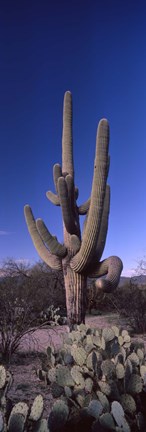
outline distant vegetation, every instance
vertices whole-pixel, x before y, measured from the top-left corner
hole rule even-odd
[[[18,347],[21,339],[23,335],[42,325],[42,323],[49,321],[49,316],[44,312],[53,305],[54,314],[55,316],[55,308],[60,307],[60,314],[65,315],[65,292],[62,273],[53,271],[43,263],[39,262],[31,267],[22,263],[19,263],[12,259],[8,259],[3,264],[1,271],[0,288],[0,328],[1,350],[1,355],[8,360]],[[50,321],[52,318],[52,307],[50,310]]]
[[[128,283],[116,288],[115,293],[108,293],[96,292],[94,284],[89,285],[88,288],[87,298],[88,300],[87,306],[89,312],[92,312],[92,308],[96,310],[100,313],[117,312],[121,317],[125,317],[127,322],[133,331],[137,333],[142,333],[146,332],[146,283],[142,285],[137,283],[135,278],[135,280],[129,278]]]

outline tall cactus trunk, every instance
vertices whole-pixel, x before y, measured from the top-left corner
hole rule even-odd
[[[85,323],[86,303],[86,293],[87,277],[83,274],[78,273],[73,270],[70,265],[70,262],[74,254],[72,247],[71,236],[67,231],[64,224],[63,228],[64,230],[64,243],[68,251],[67,256],[62,260],[62,264],[64,279],[65,288],[66,296],[66,300],[67,318],[68,326],[72,329],[75,323],[79,324],[81,323]],[[76,220],[77,225],[79,230],[78,220]]]
[[[66,295],[66,299],[67,317],[68,326],[72,329],[75,323],[79,324],[81,323],[85,323],[86,303],[86,292],[87,278],[82,274],[76,273],[71,269],[70,265],[63,265],[63,270],[65,286]]]

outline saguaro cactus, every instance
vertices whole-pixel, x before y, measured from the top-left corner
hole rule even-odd
[[[110,188],[107,184],[107,179],[109,167],[109,157],[108,153],[109,141],[109,127],[107,119],[102,119],[99,123],[97,132],[95,158],[91,197],[81,205],[77,205],[78,194],[78,190],[75,186],[74,179],[73,147],[72,138],[72,97],[70,92],[66,92],[64,97],[63,120],[62,149],[62,167],[58,164],[54,165],[53,172],[54,182],[56,193],[49,191],[46,193],[48,199],[57,206],[61,206],[63,222],[64,238],[64,244],[60,244],[55,236],[51,235],[44,223],[41,219],[35,220],[31,209],[27,204],[24,209],[27,225],[34,244],[40,256],[52,269],[63,270],[66,294],[66,302],[68,323],[71,329],[74,323],[80,323],[85,321],[86,301],[86,293],[87,277],[95,277],[96,288],[109,292],[117,286],[123,266],[121,260],[115,256],[100,261],[104,248],[108,226],[108,221],[110,201]],[[79,219],[80,215],[86,215],[83,232],[81,235]]]

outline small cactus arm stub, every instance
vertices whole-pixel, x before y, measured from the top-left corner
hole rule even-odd
[[[78,206],[77,202],[78,196],[78,189],[75,185],[74,174],[73,148],[72,131],[72,97],[70,92],[66,92],[64,97],[63,118],[62,149],[62,168],[58,163],[54,165],[53,170],[55,193],[48,191],[46,195],[49,200],[55,205],[61,207],[63,223],[64,239],[63,245],[57,240],[56,236],[51,235],[43,221],[40,219],[35,220],[31,208],[26,204],[24,211],[27,225],[33,242],[41,259],[45,261],[52,269],[63,271],[66,294],[66,302],[68,323],[71,329],[74,323],[80,323],[85,321],[86,301],[86,294],[87,278],[91,277],[95,278],[95,284],[98,289],[109,292],[116,288],[118,284],[121,272],[123,267],[122,262],[118,257],[112,256],[100,262],[100,260],[104,249],[108,227],[108,222],[110,202],[110,188],[107,184],[107,179],[109,167],[109,156],[108,152],[109,144],[109,127],[107,119],[100,120],[97,131],[95,157],[91,196],[82,204]],[[83,232],[81,236],[79,217],[86,214]]]

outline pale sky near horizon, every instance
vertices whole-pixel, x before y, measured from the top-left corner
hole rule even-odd
[[[54,163],[61,162],[62,109],[64,92],[70,90],[73,96],[73,131],[75,174],[76,184],[79,188],[79,204],[86,200],[90,194],[93,170],[97,124],[102,117],[106,117],[110,124],[110,150],[111,162],[108,182],[111,187],[111,204],[108,235],[103,258],[116,254],[122,259],[124,266],[123,275],[132,275],[132,269],[137,268],[137,261],[146,254],[146,107],[146,1],[118,0],[78,0],[64,1],[26,0],[19,1],[2,0],[0,6],[0,44],[1,48],[0,71],[0,155],[0,196],[1,200],[0,219],[0,260],[10,257],[19,260],[37,261],[39,257],[33,245],[24,220],[23,208],[26,203],[30,204],[36,217],[42,217],[52,234],[57,235],[59,240],[63,241],[61,212],[59,208],[53,206],[45,196],[47,190],[54,190],[52,171]]]

